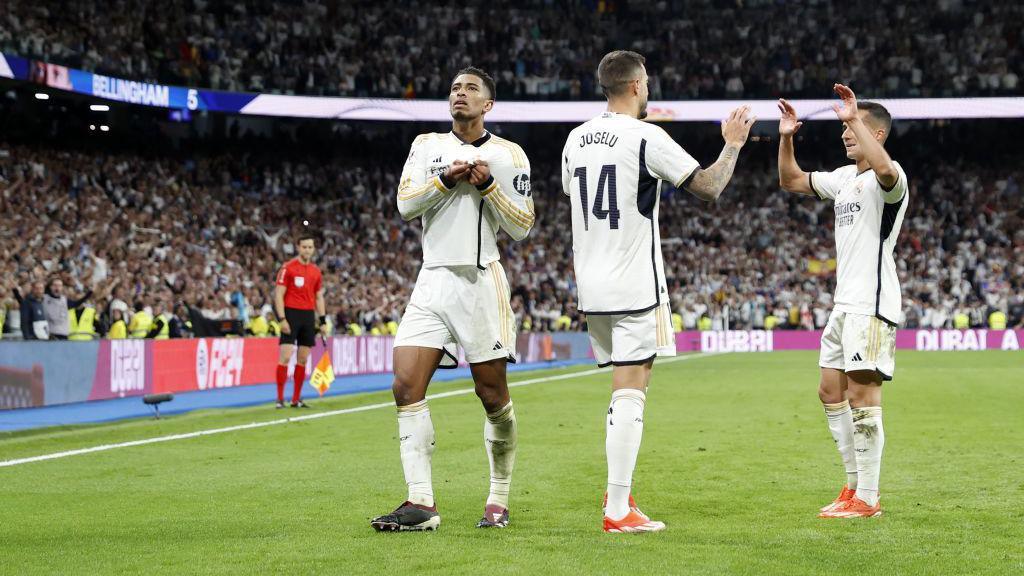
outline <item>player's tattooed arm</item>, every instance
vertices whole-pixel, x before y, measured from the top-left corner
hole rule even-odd
[[[686,188],[688,192],[705,201],[713,201],[718,198],[732,177],[739,155],[740,147],[732,144],[726,144],[717,161],[706,169],[696,169]]]
[[[739,156],[739,152],[746,141],[751,127],[756,120],[756,116],[751,115],[749,106],[742,106],[732,111],[727,119],[722,123],[722,133],[725,141],[725,145],[717,161],[706,169],[698,168],[684,186],[687,191],[699,198],[706,201],[714,201],[719,197],[732,177]]]

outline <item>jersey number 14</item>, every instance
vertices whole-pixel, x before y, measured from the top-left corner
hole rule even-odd
[[[620,213],[617,204],[616,181],[616,165],[602,165],[599,177],[592,212],[595,217],[600,220],[609,220],[610,229],[617,230],[619,226]],[[587,172],[586,167],[577,167],[574,172],[574,177],[578,178],[585,230],[589,231],[589,215],[591,211],[588,201]],[[605,209],[605,197],[606,193],[608,208]]]

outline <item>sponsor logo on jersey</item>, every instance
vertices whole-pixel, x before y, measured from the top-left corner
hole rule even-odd
[[[513,186],[516,192],[523,196],[529,197],[531,194],[531,189],[530,178],[528,174],[518,174],[513,180]]]
[[[853,224],[856,215],[861,209],[861,204],[858,202],[846,202],[848,203],[836,204],[834,208],[836,219],[835,225],[838,227],[847,226]]]

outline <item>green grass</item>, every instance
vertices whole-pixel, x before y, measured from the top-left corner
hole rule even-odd
[[[601,374],[516,388],[513,393],[520,430],[518,462],[513,484],[511,527],[502,531],[475,530],[487,491],[487,462],[481,441],[483,413],[473,394],[431,401],[437,440],[433,481],[444,523],[437,533],[377,534],[367,520],[394,507],[405,496],[393,410],[381,409],[288,424],[0,468],[0,574],[246,574],[250,573],[639,574],[1007,574],[1024,572],[1024,433],[1022,429],[1024,360],[1019,352],[899,353],[897,379],[884,388],[886,444],[882,476],[884,517],[857,521],[820,521],[816,510],[834,497],[845,477],[816,396],[816,352],[711,356],[657,366],[648,398],[643,442],[633,489],[645,511],[668,524],[668,531],[651,535],[606,535],[600,531],[600,503],[605,481],[604,416],[609,394],[609,375]],[[161,421],[140,421],[0,436],[0,460],[280,417],[278,412],[262,407],[194,413]],[[382,402],[386,392],[324,400],[317,411]],[[432,392],[467,387],[460,382],[434,386]]]

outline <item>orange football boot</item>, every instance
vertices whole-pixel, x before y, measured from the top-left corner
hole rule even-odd
[[[830,511],[821,513],[818,517],[827,518],[861,518],[882,516],[882,511],[880,505],[880,501],[873,506],[869,505],[855,496],[837,508]]]
[[[821,508],[820,513],[828,512],[837,508],[854,496],[856,492],[854,489],[850,489],[848,485],[844,485],[844,486],[837,498],[831,503]]]

